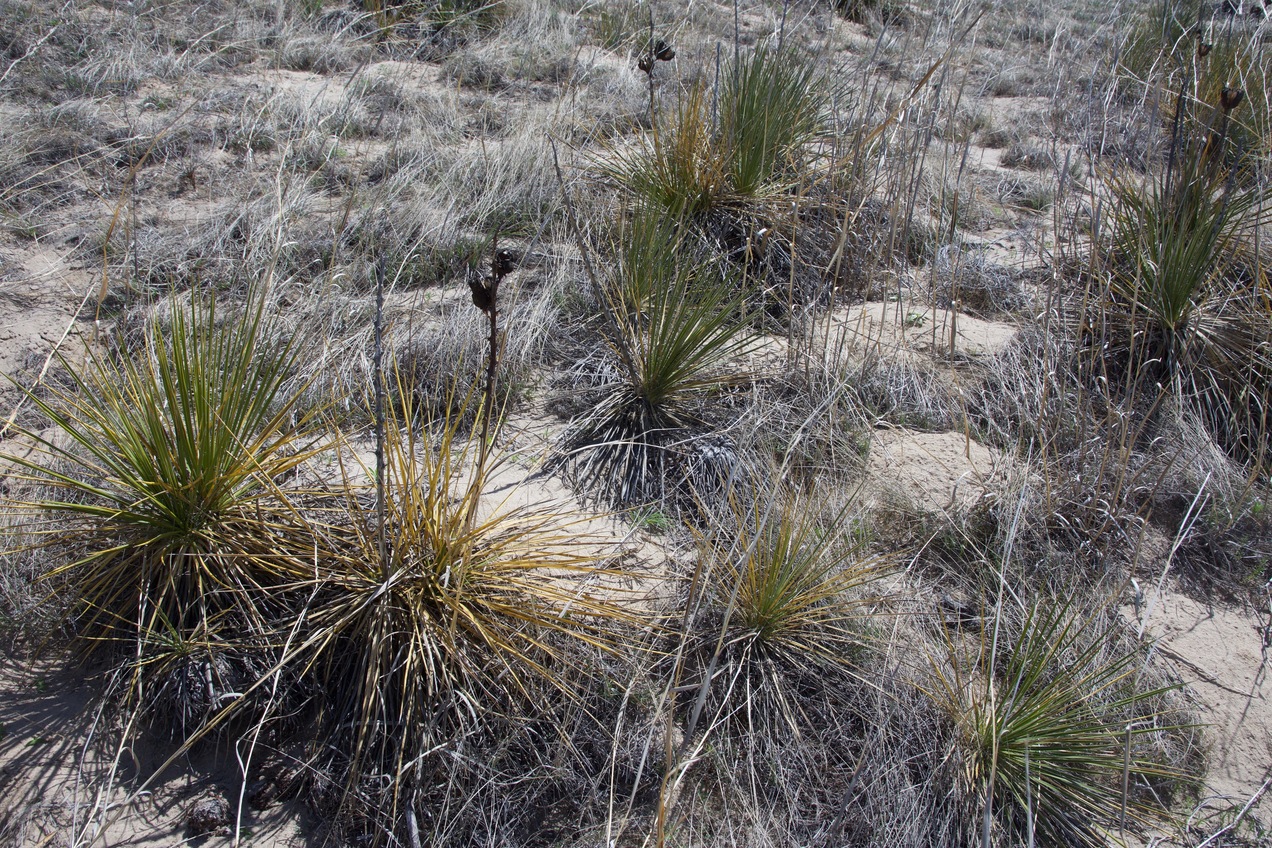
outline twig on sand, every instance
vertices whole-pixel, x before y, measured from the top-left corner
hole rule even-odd
[[[1251,797],[1238,813],[1233,821],[1218,830],[1199,844],[1196,848],[1205,848],[1237,828],[1252,808],[1256,805],[1272,784],[1272,776],[1269,776],[1262,785]]]

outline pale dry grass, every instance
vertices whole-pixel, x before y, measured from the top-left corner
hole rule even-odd
[[[1153,534],[1179,539],[1179,569],[1199,591],[1239,593],[1266,577],[1266,485],[1257,468],[1226,453],[1195,415],[1146,385],[1127,393],[1093,356],[1093,333],[1104,332],[1090,258],[1103,201],[1097,178],[1115,159],[1140,169],[1159,165],[1165,98],[1149,84],[1119,81],[1114,56],[1132,13],[1080,0],[1049,6],[994,2],[971,30],[979,7],[948,0],[908,3],[899,18],[875,2],[845,21],[826,3],[770,3],[649,5],[507,0],[489,17],[440,28],[422,6],[385,33],[362,7],[183,2],[180,15],[145,6],[72,8],[60,25],[50,10],[19,1],[0,11],[0,84],[6,127],[0,140],[4,251],[64,250],[108,283],[103,346],[126,353],[171,292],[216,290],[228,307],[263,285],[276,340],[294,339],[298,353],[284,388],[345,432],[373,433],[376,312],[384,316],[383,363],[402,383],[389,394],[440,414],[483,386],[488,326],[465,282],[489,266],[492,237],[524,254],[501,290],[497,402],[558,433],[593,395],[620,375],[597,287],[617,260],[606,248],[624,207],[603,167],[638,145],[694,86],[714,109],[733,55],[780,38],[828,77],[828,130],[805,147],[800,169],[705,233],[706,260],[757,287],[760,368],[713,386],[694,401],[691,484],[645,507],[632,532],[665,523],[666,571],[679,588],[661,594],[665,622],[686,622],[697,560],[690,530],[721,524],[730,490],[745,506],[784,486],[841,506],[858,492],[875,427],[958,432],[1008,457],[1007,481],[973,509],[937,518],[917,504],[878,503],[840,528],[872,554],[901,558],[895,606],[863,613],[864,649],[852,674],[732,665],[714,680],[701,632],[661,631],[621,655],[573,656],[597,672],[574,680],[574,698],[542,687],[537,708],[501,716],[485,733],[445,740],[429,782],[414,785],[420,844],[811,844],[961,845],[978,836],[984,803],[960,776],[958,724],[932,697],[931,673],[953,674],[942,595],[975,608],[963,618],[1020,629],[1020,605],[1063,588],[1083,615],[1153,563]],[[828,311],[894,297],[1018,322],[1017,338],[995,354],[951,357],[940,347],[858,356],[825,329]],[[412,841],[407,815],[367,815],[395,775],[369,775],[341,802],[334,760],[307,787],[348,839]],[[57,608],[35,605],[43,563],[16,552],[0,563],[0,632],[58,632]],[[1151,707],[1162,724],[1143,741],[1162,761],[1197,767],[1189,741],[1169,728],[1178,705],[1167,698]],[[655,33],[677,52],[651,79],[635,67],[647,48],[651,5]],[[200,717],[208,712],[178,664],[166,691]],[[994,147],[1003,170],[982,167],[982,148]],[[1160,680],[1156,662],[1145,665],[1145,686]],[[313,693],[297,685],[287,709]]]

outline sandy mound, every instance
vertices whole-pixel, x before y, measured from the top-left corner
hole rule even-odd
[[[895,356],[916,352],[937,356],[949,356],[952,350],[954,356],[979,357],[992,356],[1006,347],[1016,335],[1016,328],[1010,324],[979,319],[968,315],[912,302],[870,302],[835,311],[822,331],[827,359],[833,361],[852,361],[867,355]]]
[[[1168,588],[1156,599],[1150,589],[1141,610],[1147,621],[1146,636],[1157,639],[1156,650],[1172,662],[1186,686],[1199,721],[1208,725],[1204,733],[1209,747],[1203,808],[1212,812],[1242,808],[1272,777],[1272,686],[1270,682],[1267,626],[1248,610],[1200,603]],[[1272,796],[1266,794],[1251,812],[1266,830],[1272,823]]]
[[[989,494],[1002,478],[1001,461],[992,451],[960,432],[926,433],[897,430],[877,433],[871,447],[866,470],[866,495],[875,502],[899,501],[923,512],[948,513],[965,510]]]

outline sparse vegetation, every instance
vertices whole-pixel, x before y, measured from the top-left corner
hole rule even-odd
[[[686,4],[552,0],[385,0],[44,6],[11,0],[0,11],[0,368],[0,657],[0,847],[212,839],[269,843],[269,821],[305,821],[313,844],[374,846],[1042,846],[1259,844],[1271,825],[1264,763],[1269,593],[1269,351],[1267,26],[1249,4],[855,0]],[[57,720],[68,676],[93,706],[85,733]],[[1197,645],[1218,627],[1222,665]]]

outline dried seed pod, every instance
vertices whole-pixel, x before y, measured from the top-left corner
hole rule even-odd
[[[662,61],[670,61],[675,58],[675,51],[662,39],[658,39],[655,43],[653,52],[656,59]]]
[[[473,305],[484,312],[490,312],[494,305],[494,296],[490,281],[479,278],[476,273],[470,273],[467,278],[467,282],[470,287]]]
[[[1206,42],[1199,42],[1197,49],[1198,57],[1206,57],[1210,52],[1213,45]]]
[[[1231,111],[1241,104],[1245,98],[1245,94],[1244,90],[1237,88],[1230,88],[1225,86],[1222,90],[1220,96],[1220,105],[1225,112]]]
[[[648,75],[652,74],[653,62],[648,56],[642,56],[638,61],[638,67],[640,70]]]
[[[518,253],[514,250],[509,248],[501,248],[495,254],[492,264],[492,272],[494,277],[501,278],[516,269],[520,258]]]

